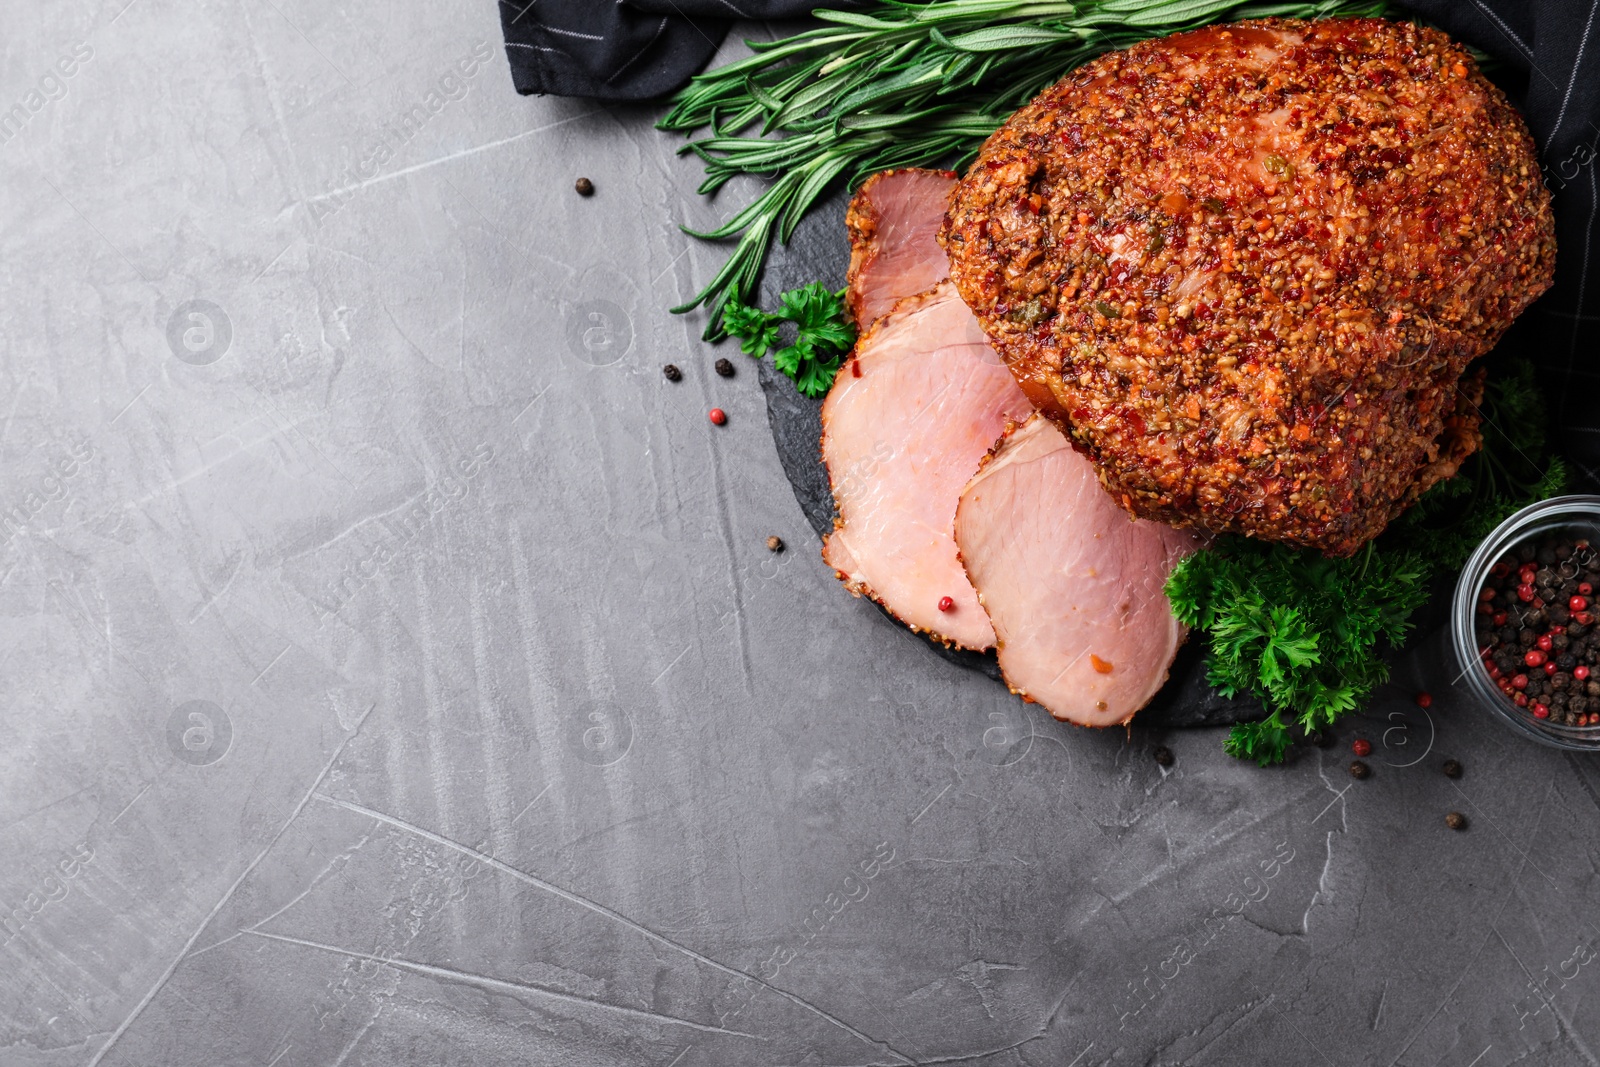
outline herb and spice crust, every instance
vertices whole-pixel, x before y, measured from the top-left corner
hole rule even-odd
[[[1462,374],[1551,283],[1555,253],[1552,216],[1527,129],[1505,98],[1444,33],[1406,23],[1353,20],[1253,20],[1149,41],[1091,62],[1039,96],[991,136],[955,193],[941,236],[958,289],[1034,404],[1060,424],[1126,510],[1158,521],[1282,541],[1348,557],[1479,446],[1478,377]]]

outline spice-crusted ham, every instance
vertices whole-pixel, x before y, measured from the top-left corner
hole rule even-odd
[[[950,255],[951,277],[1032,400],[1094,461],[1104,485],[1135,515],[1317,548],[1332,556],[1349,556],[1478,446],[1478,412],[1463,394],[1463,372],[1552,281],[1555,251],[1550,202],[1528,130],[1499,90],[1484,78],[1467,52],[1438,31],[1411,23],[1367,20],[1253,20],[1143,42],[1080,67],[1018,112],[988,140],[954,195],[941,238]]]
[[[1194,535],[1145,520],[1133,520],[1102,488],[1089,461],[1077,452],[1052,422],[1037,414],[1005,436],[962,492],[954,526],[962,560],[997,634],[999,666],[1012,692],[1041,704],[1058,719],[1096,727],[1128,722],[1159,690],[1186,632],[1171,610],[1163,585],[1174,564],[1199,546]]]
[[[982,650],[992,646],[995,634],[959,561],[952,529],[959,494],[1007,423],[1027,416],[1032,407],[988,344],[975,319],[947,280],[927,293],[904,300],[859,339],[851,359],[839,371],[822,408],[822,450],[840,517],[824,544],[823,558],[854,593],[871,597],[912,628],[959,647]],[[952,599],[954,609],[941,612],[937,606],[944,596]]]
[[[957,179],[953,171],[912,168],[880,172],[866,179],[852,199],[845,217],[852,245],[845,302],[862,330],[890,311],[898,300],[925,291],[948,277],[948,260],[936,237]]]

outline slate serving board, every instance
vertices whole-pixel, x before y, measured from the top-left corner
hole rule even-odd
[[[825,468],[820,457],[820,401],[801,397],[790,380],[775,371],[770,360],[761,360],[758,373],[778,454],[803,513],[819,537],[832,529],[835,511]],[[766,266],[761,287],[761,306],[777,307],[779,293],[821,278],[834,289],[843,285],[849,257],[844,217],[849,197],[841,191],[812,211],[800,224],[788,245],[776,248]],[[1192,639],[1181,648],[1165,686],[1136,719],[1141,725],[1159,727],[1197,727],[1222,725],[1259,718],[1264,714],[1258,701],[1222,698],[1205,681],[1203,643]],[[985,674],[999,682],[1000,674],[994,654],[952,649],[906,629],[905,639],[919,641],[948,661]]]

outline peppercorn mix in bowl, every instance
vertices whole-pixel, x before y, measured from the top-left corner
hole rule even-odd
[[[1594,591],[1600,588],[1600,496],[1564,496],[1536,503],[1512,515],[1486,538],[1466,564],[1456,588],[1451,615],[1452,640],[1459,672],[1457,683],[1517,733],[1549,745],[1574,750],[1600,750],[1600,602]]]

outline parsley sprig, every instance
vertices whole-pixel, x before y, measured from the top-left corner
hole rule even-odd
[[[1270,711],[1265,721],[1236,726],[1224,746],[1231,754],[1266,764],[1282,761],[1291,740],[1284,714],[1307,731],[1322,729],[1356,707],[1387,677],[1387,668],[1377,651],[1381,640],[1397,646],[1408,633],[1410,615],[1427,600],[1429,568],[1422,557],[1409,551],[1382,552],[1373,545],[1350,559],[1330,560],[1315,552],[1231,536],[1181,562],[1168,581],[1167,593],[1180,620],[1209,637],[1208,681],[1223,695],[1254,694]]]
[[[1433,582],[1459,568],[1485,535],[1517,509],[1563,492],[1569,478],[1566,466],[1548,450],[1543,409],[1530,363],[1517,359],[1490,380],[1482,407],[1485,442],[1455,477],[1433,487],[1377,540],[1349,559],[1331,560],[1314,551],[1229,536],[1178,564],[1165,587],[1177,616],[1209,641],[1208,680],[1223,695],[1250,694],[1260,699],[1269,713],[1264,720],[1234,726],[1224,745],[1229,754],[1267,765],[1283,761],[1292,742],[1291,725],[1312,733],[1361,706],[1388,675],[1381,648],[1400,645],[1410,631],[1412,613],[1426,602]]]
[[[812,398],[823,395],[831,386],[843,356],[855,342],[856,329],[844,306],[844,290],[830,291],[817,281],[782,294],[780,310],[770,313],[732,301],[724,308],[724,325],[729,333],[741,339],[742,352],[759,359],[771,349],[775,368],[795,381],[799,393]],[[794,342],[777,348],[785,322],[795,325]]]

